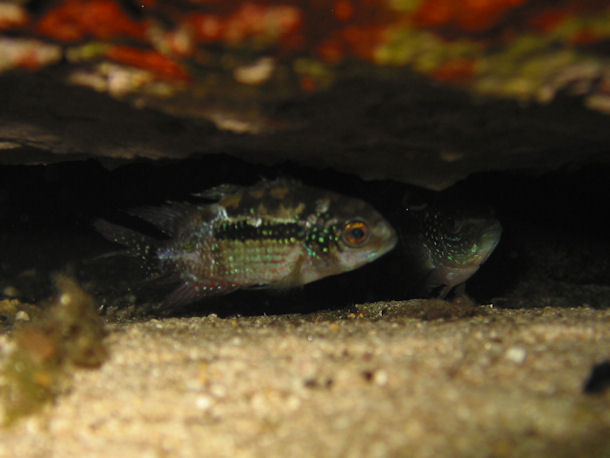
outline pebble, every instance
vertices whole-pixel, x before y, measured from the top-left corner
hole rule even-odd
[[[205,410],[209,409],[212,405],[213,404],[213,400],[208,396],[203,395],[205,396],[201,396],[197,397],[196,402],[196,407],[201,410]]]
[[[522,347],[511,347],[506,351],[505,355],[507,359],[517,364],[521,364],[525,361],[527,354],[526,350]]]
[[[373,380],[377,385],[382,386],[386,386],[388,382],[389,377],[387,372],[384,370],[377,370],[373,375]]]
[[[28,313],[22,310],[18,310],[15,316],[15,320],[20,321],[30,321],[30,317]]]

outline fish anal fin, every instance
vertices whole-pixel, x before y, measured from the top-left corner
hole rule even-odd
[[[184,305],[195,302],[210,296],[221,295],[226,294],[240,288],[240,286],[234,283],[224,281],[210,280],[203,281],[190,281],[182,283],[179,287],[169,294],[163,301],[164,304],[169,306]]]

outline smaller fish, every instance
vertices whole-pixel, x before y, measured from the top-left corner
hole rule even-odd
[[[443,299],[454,288],[463,284],[477,272],[479,268],[490,256],[500,241],[502,229],[498,220],[487,210],[467,208],[462,204],[434,203],[436,204],[405,205],[404,210],[401,237],[404,256],[410,257],[411,263],[423,278],[423,291],[428,294],[435,292]]]
[[[181,285],[165,299],[165,304],[186,304],[212,295],[225,294],[238,289],[255,287],[284,288],[303,285],[329,276],[352,270],[375,260],[395,247],[397,237],[394,229],[373,207],[363,201],[294,182],[278,181],[265,181],[250,187],[224,184],[197,195],[212,202],[203,204],[171,203],[162,207],[147,207],[133,210],[129,213],[154,225],[168,236],[166,240],[160,240],[124,227],[102,220],[95,223],[98,231],[109,240],[128,247],[127,254],[139,258],[151,278],[160,277],[177,282]]]

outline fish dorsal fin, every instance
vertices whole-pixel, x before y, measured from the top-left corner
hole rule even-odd
[[[297,179],[289,177],[281,177],[272,179],[268,179],[263,177],[254,185],[254,188],[271,188],[281,186],[286,186],[293,187],[302,186],[302,182]]]
[[[296,179],[288,177],[284,177],[269,179],[263,177],[255,184],[249,187],[233,184],[225,183],[200,192],[194,193],[191,195],[213,201],[219,201],[229,196],[242,192],[246,189],[266,189],[281,186],[301,186],[302,182]]]
[[[129,214],[137,217],[152,224],[164,233],[171,236],[175,234],[179,221],[183,219],[188,215],[192,213],[194,208],[193,204],[174,202],[169,203],[160,207],[147,206],[129,210]]]
[[[202,198],[213,201],[218,201],[228,196],[236,194],[243,191],[244,187],[238,185],[232,184],[222,184],[211,188],[197,193],[192,193],[193,196]]]
[[[136,251],[137,247],[144,247],[148,245],[154,246],[159,242],[153,238],[128,228],[115,224],[114,224],[102,219],[94,221],[94,228],[106,239],[115,243],[128,247],[136,255],[142,254]]]

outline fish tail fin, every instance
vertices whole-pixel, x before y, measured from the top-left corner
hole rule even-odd
[[[120,252],[111,252],[109,256],[120,254],[135,257],[139,259],[142,267],[150,277],[155,275],[158,269],[157,254],[159,246],[159,241],[152,237],[131,229],[101,219],[94,222],[94,227],[103,237],[112,242],[125,246],[127,249]]]

